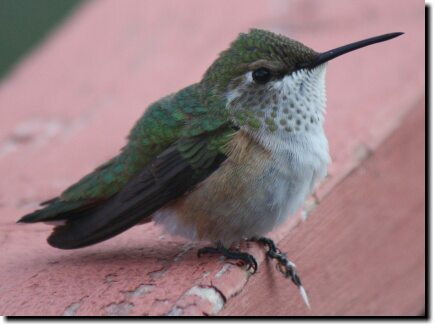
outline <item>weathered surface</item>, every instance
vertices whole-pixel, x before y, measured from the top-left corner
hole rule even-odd
[[[301,301],[295,288],[283,286],[281,276],[273,270],[273,263],[263,264],[258,275],[250,280],[241,295],[231,301],[221,315],[289,315],[344,315],[418,315],[424,311],[425,299],[425,250],[424,153],[424,108],[421,102],[405,119],[403,124],[376,152],[349,175],[324,198],[307,222],[292,230],[291,235],[280,242],[281,249],[289,254],[298,265],[311,300],[312,309],[308,311]]]
[[[254,26],[284,33],[320,51],[370,36],[395,31],[406,32],[400,38],[350,54],[330,63],[327,76],[328,110],[326,132],[329,137],[333,161],[328,179],[319,190],[320,205],[312,204],[308,221],[291,230],[301,220],[295,217],[272,235],[297,263],[314,307],[312,314],[416,314],[422,311],[422,244],[423,184],[416,181],[421,179],[422,146],[416,140],[423,127],[422,116],[409,111],[420,110],[424,91],[424,3],[388,1],[255,1],[208,2],[188,1],[122,1],[94,1],[85,6],[11,74],[0,86],[0,249],[2,253],[0,272],[0,315],[99,315],[306,314],[295,288],[266,265],[261,267],[259,274],[249,278],[246,271],[212,257],[196,258],[196,250],[200,245],[167,236],[152,225],[139,226],[107,242],[77,251],[62,251],[51,248],[45,242],[50,227],[43,225],[16,225],[14,220],[35,208],[37,203],[56,195],[71,183],[117,152],[130,128],[146,106],[160,97],[198,80],[217,54],[240,32]],[[397,163],[407,147],[390,139],[388,145],[381,145],[394,130],[406,128],[409,119],[416,119],[413,152],[415,169]],[[273,309],[264,307],[264,297],[280,297]],[[251,251],[261,261],[265,258],[258,246],[252,246]],[[399,208],[405,208],[393,219],[388,217]],[[371,153],[374,157],[354,171]],[[386,172],[373,177],[369,170]],[[403,287],[396,286],[408,272]],[[373,274],[383,269],[375,281]],[[337,255],[339,248],[348,255]],[[385,152],[378,155],[378,147]],[[247,307],[238,309],[242,302]]]

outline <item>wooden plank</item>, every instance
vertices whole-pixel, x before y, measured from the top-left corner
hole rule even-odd
[[[0,190],[0,249],[3,253],[0,271],[0,313],[4,315],[189,315],[216,314],[231,302],[263,273],[250,278],[244,270],[212,257],[196,258],[196,249],[202,245],[166,235],[152,225],[139,226],[109,241],[77,251],[62,251],[49,247],[45,241],[51,227],[44,225],[16,226],[14,220],[35,208],[37,203],[56,195],[70,184],[119,151],[131,126],[149,104],[161,97],[199,80],[207,67],[237,34],[253,26],[269,29],[295,38],[320,51],[369,36],[395,31],[405,31],[405,35],[393,41],[361,50],[329,64],[327,77],[328,107],[326,130],[330,143],[333,162],[329,170],[329,177],[318,192],[321,202],[371,152],[375,152],[391,132],[399,127],[403,118],[424,94],[424,10],[423,3],[369,0],[355,3],[344,0],[329,2],[273,0],[256,1],[254,7],[251,0],[223,1],[169,0],[163,1],[125,0],[90,1],[0,84]],[[299,247],[292,247],[290,253],[298,262],[314,304],[320,300],[311,284],[314,259],[307,265],[301,260],[311,244],[300,237]],[[287,241],[308,225],[301,224],[292,232],[300,219],[294,218],[273,233],[273,237],[287,248]],[[248,249],[262,262],[265,253],[255,245]],[[307,223],[325,223],[321,216],[311,215]],[[389,234],[393,240],[404,231],[399,227]],[[301,301],[288,286],[295,305]],[[279,280],[272,272],[270,282]],[[331,308],[328,313],[341,313]],[[374,244],[382,240],[372,238]]]

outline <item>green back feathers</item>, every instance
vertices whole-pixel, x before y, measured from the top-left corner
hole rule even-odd
[[[218,129],[226,123],[225,118],[218,113],[224,110],[215,110],[206,108],[199,99],[197,85],[192,85],[175,94],[166,97],[152,104],[135,125],[128,138],[128,144],[124,147],[119,155],[102,165],[69,188],[60,196],[63,201],[96,200],[108,198],[120,191],[129,180],[146,166],[148,162],[172,144],[183,138],[199,137],[203,134],[210,133]],[[210,146],[213,147],[214,141]]]

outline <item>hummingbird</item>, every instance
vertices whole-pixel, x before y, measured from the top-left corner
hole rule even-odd
[[[276,246],[272,240],[264,236],[292,215],[325,176],[330,159],[324,125],[326,103],[325,76],[327,62],[341,55],[360,48],[397,37],[404,33],[391,33],[377,36],[319,53],[295,40],[262,29],[252,29],[246,33],[241,33],[218,57],[207,70],[200,81],[151,104],[129,133],[128,141],[118,155],[101,165],[53,199],[41,203],[42,208],[21,218],[18,223],[43,222],[56,225],[47,240],[51,246],[62,249],[75,249],[95,244],[113,237],[136,225],[153,221],[163,226],[168,232],[196,240],[208,241],[211,246],[200,249],[198,255],[216,253],[245,263],[255,273],[258,264],[253,256],[234,247],[238,243],[247,240],[259,242],[267,248],[267,256],[278,261],[281,271],[297,285],[307,304],[306,294],[294,265]]]

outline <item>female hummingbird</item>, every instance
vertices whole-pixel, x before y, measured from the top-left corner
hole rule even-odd
[[[255,270],[257,265],[252,255],[230,248],[231,244],[247,239],[253,239],[268,246],[268,256],[277,259],[286,275],[291,277],[304,295],[303,288],[291,262],[264,235],[280,224],[299,207],[318,181],[324,177],[329,160],[328,145],[323,128],[325,112],[325,74],[326,62],[345,53],[399,36],[403,33],[386,34],[350,44],[322,53],[317,52],[292,39],[259,29],[253,29],[246,33],[242,33],[217,59],[208,69],[200,82],[189,86],[150,105],[131,131],[126,145],[119,154],[71,186],[57,197],[41,204],[43,208],[21,218],[20,223],[48,222],[56,225],[47,242],[54,247],[64,249],[81,248],[109,239],[139,223],[154,221],[173,233],[199,240],[207,240],[217,246],[202,248],[199,253],[220,253],[228,258],[242,260]]]

